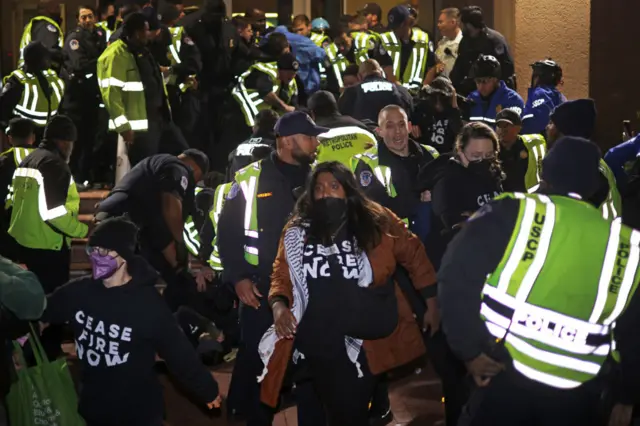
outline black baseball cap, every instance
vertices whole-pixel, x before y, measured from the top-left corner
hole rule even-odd
[[[358,11],[365,16],[370,14],[378,16],[378,18],[382,18],[382,10],[380,6],[376,3],[367,3],[363,8]]]
[[[318,126],[316,124],[309,115],[301,111],[296,111],[287,113],[280,117],[276,123],[274,128],[276,136],[280,137],[291,136],[296,134],[300,134],[310,136],[317,136],[330,130],[329,128]]]
[[[278,58],[277,65],[278,69],[281,70],[298,71],[299,67],[299,63],[294,55],[290,53],[284,53]]]
[[[388,29],[393,30],[399,28],[405,21],[411,17],[411,13],[408,7],[404,5],[398,5],[389,10],[387,18],[388,24]]]
[[[496,116],[496,124],[501,122],[505,122],[512,125],[518,126],[522,126],[522,121],[520,115],[515,111],[511,109],[502,109]]]
[[[203,175],[207,174],[209,170],[210,164],[207,155],[203,152],[194,148],[190,148],[186,150],[181,154],[190,158],[197,164],[201,171]]]

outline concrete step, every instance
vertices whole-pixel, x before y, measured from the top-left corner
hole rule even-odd
[[[109,191],[103,190],[92,190],[90,191],[80,192],[80,214],[94,214],[95,210],[95,205],[105,198],[108,195]]]

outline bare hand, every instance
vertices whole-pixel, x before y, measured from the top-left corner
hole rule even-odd
[[[439,74],[443,73],[445,70],[445,64],[443,63],[440,63],[436,64],[436,73]]]
[[[427,190],[421,193],[420,198],[422,202],[429,202],[432,200],[431,197],[431,192]]]
[[[248,279],[243,280],[238,282],[235,286],[235,290],[238,297],[242,303],[255,309],[258,309],[260,305],[258,298],[262,298],[263,296],[259,291],[256,285],[252,281]]]
[[[629,426],[631,423],[633,409],[633,405],[625,405],[618,403],[613,407],[609,421],[608,426]]]
[[[439,330],[440,324],[440,316],[436,298],[435,297],[427,299],[427,310],[425,313],[423,320],[423,332],[430,331],[430,336],[432,336]]]
[[[295,111],[295,107],[288,105],[287,105],[284,107],[284,111],[288,113],[289,112],[293,112]]]
[[[471,361],[466,362],[467,371],[472,375],[477,386],[484,387],[488,385],[492,378],[504,370],[504,365],[494,360],[483,353],[482,353]]]
[[[163,66],[159,66],[160,70],[164,77],[166,77],[170,74],[171,68],[169,67]]]
[[[291,310],[282,302],[276,302],[272,307],[274,320],[274,324],[277,335],[281,338],[292,339],[296,332],[297,322]]]
[[[133,143],[135,135],[135,134],[133,130],[128,130],[123,132],[122,131],[121,135],[125,143],[129,146]]]
[[[186,84],[189,84],[191,89],[193,90],[197,90],[198,88],[198,81],[196,77],[194,76],[188,76],[186,80]]]
[[[195,278],[197,285],[197,292],[205,292],[207,283],[212,281],[214,277],[215,273],[211,268],[207,267],[202,267],[199,271],[195,276]]]
[[[454,87],[452,97],[452,106],[454,109],[458,109],[458,106],[457,93]]]

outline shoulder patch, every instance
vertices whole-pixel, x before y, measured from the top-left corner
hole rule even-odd
[[[183,39],[184,43],[188,45],[193,46],[194,44],[193,40],[190,37],[186,36]]]
[[[79,41],[76,39],[71,39],[69,43],[69,47],[73,50],[77,50],[79,47]]]
[[[231,187],[226,197],[226,200],[230,200],[236,197],[238,193],[240,188],[238,183],[236,182],[234,182]]]
[[[181,182],[180,184],[184,191],[185,190],[186,190],[188,186],[188,180],[186,176],[182,176],[181,178]]]
[[[528,158],[528,154],[527,150],[522,150],[520,153],[520,158],[522,159],[526,159]]]
[[[360,172],[360,176],[359,178],[361,186],[366,187],[370,185],[372,181],[373,176],[371,172],[367,170]]]
[[[379,53],[382,55],[386,55],[387,53],[387,52],[383,45],[381,44],[383,43],[380,43],[379,48]]]
[[[96,32],[100,37],[104,34],[103,33],[101,30],[97,30]]]
[[[49,31],[54,33],[58,31],[57,30],[54,25],[50,24],[49,25],[48,23],[47,28]]]

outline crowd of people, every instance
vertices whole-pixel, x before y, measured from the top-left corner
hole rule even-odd
[[[526,101],[520,95],[509,46],[502,35],[485,25],[480,7],[444,8],[437,18],[440,41],[421,28],[416,7],[401,3],[384,14],[375,2],[337,22],[297,15],[289,26],[271,26],[262,10],[252,9],[229,20],[223,1],[206,0],[200,8],[186,8],[177,0],[127,0],[97,11],[91,6],[77,7],[77,29],[63,35],[57,0],[45,0],[22,34],[18,68],[5,79],[0,99],[0,124],[12,148],[0,155],[0,196],[5,202],[0,222],[0,391],[3,398],[12,384],[12,341],[29,334],[29,322],[40,323],[40,339],[50,360],[64,355],[60,345],[72,332],[82,367],[78,412],[89,426],[160,426],[166,417],[156,369],[159,358],[205,412],[220,410],[222,397],[208,366],[236,359],[225,406],[228,416],[252,426],[270,425],[283,400],[294,398],[300,426],[382,425],[393,421],[387,375],[399,367],[431,361],[442,382],[446,425],[629,425],[640,396],[640,340],[635,335],[640,318],[636,289],[640,279],[639,160],[640,138],[627,131],[623,141],[604,156],[594,140],[597,112],[594,99],[565,99],[561,65],[548,58],[533,63]],[[72,241],[85,239],[91,274],[71,280]],[[80,217],[83,190],[109,189],[90,219]]]

